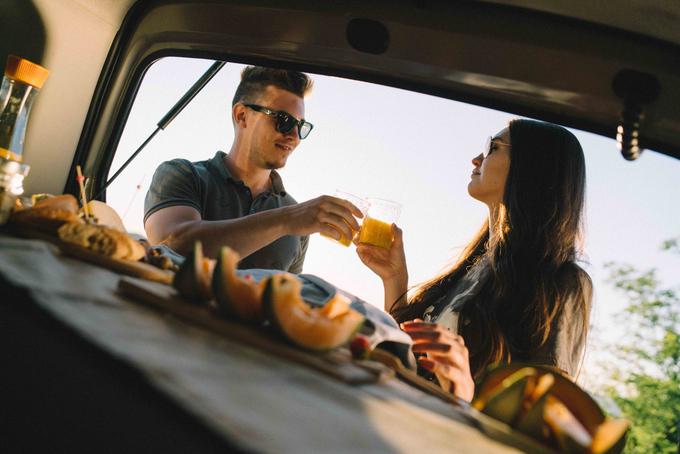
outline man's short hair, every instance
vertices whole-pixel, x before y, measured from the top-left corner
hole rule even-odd
[[[273,86],[290,92],[302,98],[309,92],[313,84],[311,78],[307,75],[300,72],[289,70],[264,67],[248,66],[241,72],[241,81],[236,90],[232,103],[234,105],[239,102],[254,102],[265,90],[267,86]]]

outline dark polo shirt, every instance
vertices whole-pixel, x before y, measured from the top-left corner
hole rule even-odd
[[[162,163],[156,170],[149,190],[146,195],[144,222],[155,212],[163,208],[180,205],[195,208],[200,214],[202,219],[210,221],[234,219],[258,212],[295,204],[297,203],[284,189],[280,176],[275,171],[271,172],[272,188],[253,198],[250,189],[241,181],[234,179],[224,164],[224,152],[218,151],[212,159],[193,163],[184,159],[176,159]],[[285,236],[273,242],[243,259],[239,264],[240,269],[256,268],[277,269],[297,273],[301,273],[309,237]]]

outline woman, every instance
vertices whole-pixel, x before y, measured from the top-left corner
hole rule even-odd
[[[452,268],[417,287],[414,295],[407,299],[408,277],[401,230],[393,225],[394,240],[390,251],[365,244],[356,246],[360,259],[382,279],[385,290],[385,310],[392,314],[414,341],[414,352],[425,354],[418,359],[421,367],[435,374],[441,385],[463,399],[470,401],[474,395],[475,381],[489,364],[514,361],[553,366],[572,376],[576,374],[585,344],[592,293],[590,277],[576,264],[585,190],[585,165],[582,149],[574,135],[560,126],[529,120],[515,120],[489,141],[483,152],[472,160],[474,167],[468,189],[470,196],[488,205],[488,218]]]

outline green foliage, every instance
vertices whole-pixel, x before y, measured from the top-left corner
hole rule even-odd
[[[674,252],[678,254],[680,254],[680,237],[664,241],[662,244],[662,249],[665,250],[669,250]]]
[[[610,263],[610,282],[626,296],[628,303],[620,319],[629,329],[629,342],[617,346],[618,365],[610,373],[611,384],[605,390],[616,402],[625,417],[632,421],[625,452],[645,454],[658,453],[679,453],[680,403],[680,291],[663,287],[656,277],[655,270],[640,271],[631,266]],[[662,249],[680,255],[680,241],[673,239],[663,242]]]

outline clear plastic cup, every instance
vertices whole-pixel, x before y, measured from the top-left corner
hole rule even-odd
[[[362,224],[359,235],[359,243],[366,243],[386,249],[390,249],[393,239],[391,224],[398,221],[401,211],[401,205],[393,201],[383,199],[369,198],[368,200],[369,206],[367,214]]]
[[[360,197],[350,193],[340,190],[336,190],[333,196],[348,201],[353,204],[366,216],[369,206],[368,202],[364,199]],[[346,247],[348,247],[352,244],[353,238],[348,238],[340,231],[341,235],[340,239],[336,239],[326,235],[322,234],[323,236],[336,242]],[[355,235],[359,232],[354,232]]]

